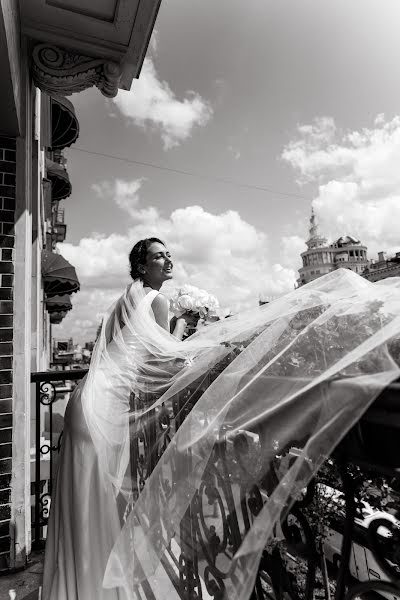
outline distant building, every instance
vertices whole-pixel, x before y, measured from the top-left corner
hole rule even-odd
[[[67,339],[55,339],[53,342],[53,351],[51,367],[57,368],[61,365],[65,368],[79,368],[77,367],[86,368],[83,366],[90,363],[92,353],[94,344],[93,342],[87,342],[84,348],[79,344],[74,344],[72,338]]]
[[[400,276],[400,252],[397,252],[394,257],[386,260],[384,252],[378,252],[378,261],[371,261],[366,267],[362,275],[364,277],[368,280],[374,282],[387,278]]]
[[[65,366],[71,364],[73,361],[74,351],[73,338],[67,339],[53,339],[53,348],[51,364],[52,367],[56,367],[57,365],[61,365]]]
[[[53,339],[53,352],[73,352],[73,346],[74,346],[72,337],[68,338],[56,339]]]
[[[310,220],[309,238],[306,244],[308,249],[301,254],[303,265],[299,270],[299,276],[297,283],[299,287],[313,280],[338,268],[348,268],[361,275],[368,265],[367,248],[360,241],[349,235],[339,238],[331,244],[328,244],[327,239],[320,234],[313,209]]]

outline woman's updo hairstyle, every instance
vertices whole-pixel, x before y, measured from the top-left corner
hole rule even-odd
[[[130,270],[130,274],[133,280],[138,279],[142,279],[144,274],[139,271],[139,265],[145,265],[147,256],[148,248],[154,243],[159,243],[165,246],[164,242],[157,238],[153,237],[141,240],[135,244],[131,251],[129,255]]]

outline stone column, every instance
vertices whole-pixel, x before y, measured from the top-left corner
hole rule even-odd
[[[14,378],[13,401],[13,461],[11,507],[11,545],[10,564],[11,568],[25,565],[31,548],[30,479],[30,392],[31,342],[31,309],[32,259],[32,147],[33,84],[29,76],[27,55],[25,46],[22,58],[23,71],[22,84],[24,122],[21,137],[17,138],[17,172],[15,226],[15,265],[14,288],[14,345],[13,366]]]

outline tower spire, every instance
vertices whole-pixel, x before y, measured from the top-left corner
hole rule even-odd
[[[309,231],[310,235],[310,239],[317,237],[319,237],[318,225],[316,222],[314,207],[312,206],[311,210],[310,227]]]
[[[310,223],[309,234],[309,238],[306,243],[308,248],[312,248],[324,246],[327,242],[327,239],[322,236],[319,231],[319,227],[317,222],[313,205],[312,204],[311,211]]]

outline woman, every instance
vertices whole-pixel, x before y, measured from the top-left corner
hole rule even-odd
[[[118,372],[111,373],[110,365],[103,364],[101,369],[97,363],[96,374],[87,378],[77,387],[68,405],[65,417],[65,425],[56,486],[53,497],[47,538],[43,590],[43,600],[121,600],[126,597],[121,590],[104,590],[102,584],[106,564],[121,527],[121,508],[124,504],[122,496],[116,503],[116,492],[115,481],[108,479],[99,459],[100,454],[96,451],[90,429],[87,425],[81,400],[90,379],[93,394],[98,393],[98,402],[111,401]],[[159,238],[150,238],[138,242],[133,248],[129,257],[132,278],[138,289],[135,298],[143,311],[148,313],[162,330],[169,332],[169,321],[168,300],[160,291],[163,283],[173,278],[173,265],[170,253]],[[112,318],[106,319],[102,334],[110,339],[104,345],[115,366],[119,359],[123,364],[126,358],[112,339],[112,327],[120,329],[120,333],[125,334],[122,318],[123,302],[119,301],[116,305],[119,321],[112,324]],[[173,336],[181,340],[187,326],[195,324],[194,316],[187,314],[176,319]],[[125,381],[119,380],[119,395],[128,399],[133,388],[128,372]],[[115,421],[113,425],[109,424],[108,432],[114,427],[120,434],[124,428],[122,423]],[[117,462],[121,448],[114,445],[115,458]],[[129,331],[125,339],[129,342]],[[106,435],[107,425],[102,432]],[[124,296],[129,296],[129,288]]]
[[[144,290],[148,296],[156,323],[166,331],[170,331],[169,302],[165,296],[159,292],[164,282],[173,279],[173,265],[170,253],[163,242],[157,238],[153,237],[138,242],[133,248],[130,254],[131,276],[133,280],[141,280],[143,284]],[[181,340],[187,326],[191,326],[196,324],[196,318],[192,315],[187,313],[174,320],[174,329],[172,334],[180,340]]]
[[[172,261],[165,245],[154,237],[137,243],[129,256],[134,282],[107,313],[86,380],[78,388],[68,404],[60,465],[49,525],[43,593],[44,600],[135,600],[148,597],[163,600],[200,597],[200,591],[228,600],[248,600],[252,591],[261,553],[294,500],[349,428],[357,421],[383,388],[399,376],[399,368],[390,352],[390,342],[400,334],[400,288],[396,280],[375,286],[348,270],[335,271],[271,303],[200,329],[182,343],[182,336],[192,317],[183,315],[169,334],[168,302],[160,292],[162,284],[172,277]],[[331,380],[342,377],[340,386],[330,386]]]

